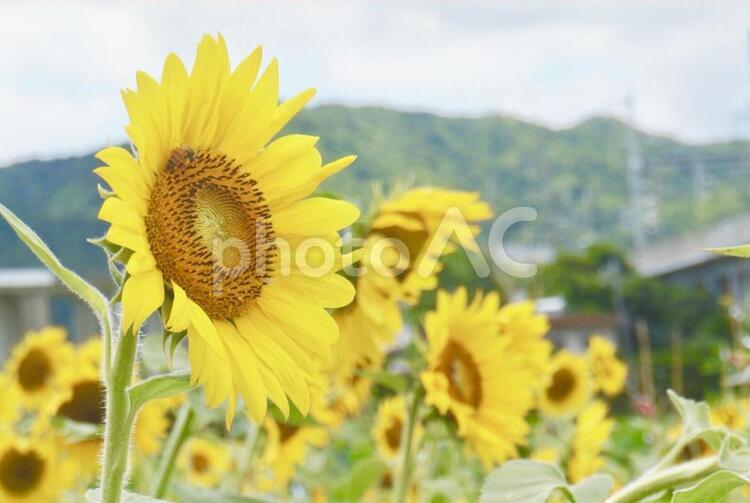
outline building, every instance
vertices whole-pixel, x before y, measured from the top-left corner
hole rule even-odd
[[[35,330],[50,325],[57,325],[65,327],[70,335],[71,340],[82,340],[100,331],[95,317],[87,305],[75,296],[48,270],[39,268],[0,268],[0,363],[7,358],[12,348],[28,330]]]
[[[698,288],[705,289],[715,297],[730,295],[739,302],[743,302],[750,292],[750,260],[722,255],[707,250],[711,248],[736,246],[750,243],[750,213],[720,223],[707,230],[691,233],[657,243],[632,253],[629,260],[641,276],[654,277],[689,288]]]

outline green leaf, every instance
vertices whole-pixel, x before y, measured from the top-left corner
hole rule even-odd
[[[723,470],[714,473],[710,475],[691,487],[676,490],[673,495],[672,499],[672,503],[696,503],[717,502],[722,500],[722,498],[732,491],[742,486],[750,485],[750,479],[731,471]]]
[[[121,503],[170,503],[166,500],[156,499],[148,496],[127,492],[122,493]],[[85,497],[86,503],[102,503],[101,489],[98,488],[87,491]]]
[[[148,401],[170,397],[183,392],[189,391],[193,387],[190,383],[190,370],[180,370],[170,373],[151,377],[139,383],[132,385],[129,390],[131,409],[134,412],[138,411]]]
[[[706,251],[708,251],[719,254],[738,257],[746,258],[750,258],[750,245],[743,245],[739,246],[718,248],[710,248]]]
[[[667,393],[675,408],[681,417],[683,424],[682,437],[690,440],[698,438],[703,438],[712,448],[716,449],[720,448],[724,439],[728,433],[726,429],[712,426],[710,419],[710,408],[706,402],[698,402],[680,396],[670,389]]]
[[[482,488],[480,503],[545,503],[553,493],[558,492],[565,496],[569,501],[576,503],[601,503],[605,501],[610,492],[613,482],[611,476],[600,474],[594,475],[575,485],[569,485],[563,474],[557,466],[547,463],[521,459],[507,462],[488,476]]]
[[[381,480],[387,468],[383,462],[375,458],[369,458],[360,461],[355,465],[349,474],[332,489],[331,494],[334,501],[360,502],[365,492]]]
[[[92,309],[102,325],[107,334],[111,333],[111,320],[108,300],[103,294],[73,271],[63,266],[58,259],[39,236],[4,205],[0,204],[0,214],[8,223],[21,240],[53,274],[75,294],[85,301]]]

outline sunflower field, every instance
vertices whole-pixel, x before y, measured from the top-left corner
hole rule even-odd
[[[612,334],[593,334],[582,348],[565,348],[550,338],[550,320],[534,299],[508,300],[492,282],[445,281],[450,258],[463,255],[479,274],[487,254],[480,245],[497,211],[477,193],[433,186],[399,186],[379,191],[371,208],[361,208],[318,187],[344,170],[356,170],[356,152],[323,161],[315,136],[284,133],[285,126],[316,94],[308,89],[280,103],[278,61],[264,62],[260,47],[233,66],[224,37],[205,35],[190,68],[175,54],[166,55],[160,77],[136,73],[137,88],[123,91],[131,148],[110,146],[98,151],[99,217],[108,227],[105,235],[89,240],[101,250],[101,267],[112,279],[107,296],[64,265],[31,228],[0,203],[0,214],[34,256],[96,314],[100,334],[72,334],[55,325],[20,335],[0,373],[0,503],[79,502],[368,502],[597,503],[750,501],[750,397],[742,385],[704,394],[708,402],[685,398],[671,390],[643,393],[644,361],[627,361]],[[747,257],[749,249],[741,247],[716,252]]]

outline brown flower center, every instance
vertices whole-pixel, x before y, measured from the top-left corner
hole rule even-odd
[[[399,450],[400,446],[403,426],[401,420],[395,419],[385,433],[386,441],[390,449],[395,452]]]
[[[479,369],[473,357],[462,345],[454,341],[449,341],[444,349],[436,370],[444,374],[450,383],[449,392],[452,398],[475,408],[479,407],[482,399],[482,384]]]
[[[52,366],[48,356],[45,352],[39,349],[32,349],[21,361],[18,368],[18,382],[23,389],[29,391],[36,391],[44,387],[52,374]]]
[[[191,458],[191,465],[194,472],[201,474],[206,473],[209,469],[210,463],[208,459],[204,454],[200,453],[195,453]]]
[[[101,383],[97,380],[88,380],[77,383],[73,387],[72,397],[68,401],[61,405],[56,414],[78,422],[83,422],[93,424],[103,424],[105,415],[105,391]]]
[[[396,226],[375,229],[374,233],[384,238],[403,244],[408,251],[409,255],[409,260],[408,265],[405,270],[396,277],[402,282],[408,276],[410,272],[418,267],[418,259],[423,250],[428,243],[428,234],[423,230],[409,230]],[[415,215],[405,215],[414,219]],[[393,267],[396,264],[386,264]]]
[[[550,385],[546,388],[546,395],[549,400],[553,402],[563,402],[568,398],[575,388],[576,382],[576,377],[568,368],[562,368],[554,371]]]
[[[34,451],[22,452],[12,448],[0,456],[0,482],[5,492],[15,496],[22,497],[32,492],[40,483],[44,475],[46,466],[46,462],[39,454]]]
[[[299,430],[299,426],[291,425],[283,423],[278,423],[279,433],[279,439],[280,443],[284,443],[295,436]]]
[[[207,150],[194,151],[186,146],[173,150],[166,167],[157,174],[145,220],[148,239],[158,266],[167,281],[174,281],[212,318],[234,318],[244,313],[248,302],[259,297],[263,286],[267,283],[277,256],[277,249],[270,219],[270,210],[255,181],[233,160]]]

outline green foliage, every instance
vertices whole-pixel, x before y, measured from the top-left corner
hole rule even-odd
[[[189,391],[192,387],[190,380],[190,370],[181,370],[166,374],[154,376],[131,386],[128,391],[130,402],[130,408],[132,413],[136,413],[139,409],[149,401],[171,397],[178,394]]]

